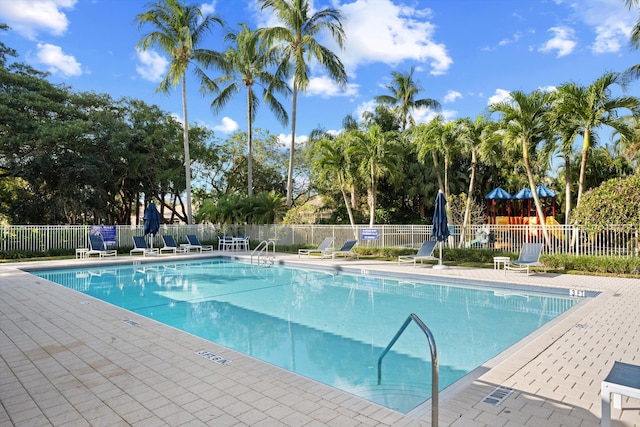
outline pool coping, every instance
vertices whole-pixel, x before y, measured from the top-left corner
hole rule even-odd
[[[631,333],[631,345],[625,341],[628,334],[615,335],[606,348],[598,349],[595,343],[581,342],[581,334],[602,318],[602,311],[611,312],[611,305],[615,302],[617,323],[624,325],[638,320],[637,310],[621,309],[619,302],[625,302],[624,307],[640,306],[639,288],[627,285],[640,283],[637,279],[595,278],[588,276],[568,276],[549,274],[525,275],[510,273],[505,277],[523,286],[541,286],[552,289],[570,289],[574,287],[601,293],[586,304],[572,308],[570,313],[530,340],[500,360],[494,358],[495,366],[488,369],[470,383],[443,391],[439,412],[442,425],[499,425],[515,423],[521,425],[554,425],[554,420],[566,419],[594,424],[599,421],[599,382],[615,359],[638,364],[638,337]],[[327,425],[359,424],[366,425],[428,425],[430,419],[426,410],[416,411],[403,415],[347,394],[313,384],[307,378],[288,375],[264,362],[250,361],[239,370],[259,388],[265,387],[265,377],[268,384],[278,383],[277,392],[285,393],[275,406],[266,410],[258,403],[270,396],[252,389],[256,393],[234,402],[246,410],[240,414],[231,414],[223,408],[216,408],[221,413],[218,418],[246,424],[250,413],[257,419],[256,424],[269,421],[284,425],[298,425],[320,423]],[[410,267],[366,260],[317,260],[321,267],[361,270],[367,269],[392,275],[400,270],[420,277],[461,278],[499,282],[505,279],[504,271],[457,268],[436,271],[426,266]],[[2,282],[19,268],[30,270],[55,267],[65,268],[91,264],[106,265],[133,261],[128,256],[113,260],[19,263],[0,265],[0,281],[3,287],[2,302],[25,291],[24,286],[35,286],[33,276],[21,277],[21,283],[11,287]],[[573,367],[580,375],[553,363],[540,365],[541,359],[563,359],[575,343],[586,344],[583,356],[596,359],[589,365],[593,371]],[[483,402],[482,398],[500,384],[515,390],[498,407]],[[30,397],[34,415],[32,419],[55,420],[38,399]],[[4,401],[13,399],[2,386],[0,390],[4,411],[0,411],[0,422],[16,419],[15,409],[8,410]],[[635,425],[633,419],[640,414],[637,410],[612,412],[623,425]],[[61,299],[58,304],[64,305],[69,296],[41,285],[37,287],[51,300]],[[277,254],[278,261],[293,265],[316,264],[316,260],[299,260],[293,255]],[[167,423],[168,418],[158,410],[145,412],[148,425]],[[183,408],[175,412],[207,424],[204,414]],[[176,332],[163,325],[152,328],[159,338],[165,334],[174,337]],[[30,311],[21,298],[15,298],[18,316],[22,309]],[[120,312],[102,308],[112,321],[122,316]],[[109,416],[126,421],[129,415],[113,410]],[[79,419],[88,420],[83,411],[73,406]],[[8,365],[18,383],[25,384],[12,366]],[[167,342],[167,351],[176,351],[174,342]],[[300,392],[293,395],[286,392],[287,387],[293,387]],[[234,254],[240,259],[247,261],[249,254]],[[162,256],[163,260],[186,258],[181,255],[176,257]],[[300,409],[305,403],[315,410]],[[182,337],[177,342],[185,340],[194,345],[190,338]],[[150,260],[135,260],[143,263],[159,260],[155,258]],[[21,397],[38,396],[33,391]],[[239,386],[238,382],[230,381],[231,388]],[[217,350],[224,355],[232,354],[223,349]],[[294,423],[292,419],[305,420],[302,424]],[[281,408],[287,415],[282,414],[273,407]],[[37,328],[29,333],[38,336]],[[41,349],[47,346],[39,343]],[[285,378],[283,387],[281,377]]]

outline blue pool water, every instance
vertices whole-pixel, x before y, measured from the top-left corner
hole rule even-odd
[[[391,408],[405,413],[431,397],[431,365],[429,347],[423,332],[414,324],[410,325],[383,361],[382,385],[377,384],[377,359],[411,312],[417,314],[433,333],[438,350],[441,390],[506,349],[577,303],[577,299],[564,296],[505,289],[433,283],[302,269],[278,267],[265,268],[219,259],[210,259],[167,264],[158,263],[62,270],[39,271],[34,274],[121,307]]]

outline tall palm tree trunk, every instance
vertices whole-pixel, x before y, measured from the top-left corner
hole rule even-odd
[[[570,165],[571,167],[570,158],[567,154],[564,158],[565,164],[565,221],[565,225],[570,225],[571,207],[571,187],[572,183]]]
[[[192,224],[192,214],[191,191],[190,151],[189,144],[188,125],[187,106],[186,73],[182,73],[182,91],[183,113],[184,120],[183,127],[184,159],[186,187],[186,208],[187,224]]]
[[[372,166],[371,171],[371,185],[368,196],[368,200],[370,209],[370,227],[373,227],[375,220],[375,208],[376,202],[377,184],[377,180]]]
[[[578,187],[578,192],[576,205],[580,205],[581,198],[583,191],[586,172],[586,168],[588,153],[591,141],[590,133],[590,129],[587,127],[584,132],[583,139],[583,145],[581,159],[581,164],[579,180]]]
[[[437,182],[438,180],[439,190],[441,190],[444,194],[445,190],[445,187],[442,178],[442,173],[439,165],[437,156],[435,150],[432,150],[432,157],[434,165],[434,169],[436,174]]]
[[[536,207],[537,216],[539,219],[545,241],[548,247],[550,247],[551,243],[547,228],[543,210],[542,211],[542,206],[536,190],[536,185],[534,180],[527,149],[528,149],[526,142],[523,146],[523,158],[526,171],[531,191],[534,199],[534,203]]]
[[[248,110],[247,114],[248,124],[248,129],[247,142],[248,146],[247,159],[247,166],[248,196],[250,199],[253,195],[253,185],[252,162],[252,105],[251,101],[252,97],[252,92],[251,87],[247,87],[247,100]]]
[[[286,203],[289,208],[292,206],[293,178],[294,154],[295,137],[296,127],[297,105],[297,98],[298,88],[297,79],[294,78],[293,85],[292,113],[292,130],[290,151],[288,171],[287,186],[287,196]]]
[[[471,170],[469,186],[465,207],[465,211],[463,219],[462,229],[460,238],[459,247],[462,247],[465,240],[467,226],[469,222],[470,211],[471,207],[472,195],[474,187],[476,171],[477,161],[476,155],[475,151],[472,151],[472,155]]]

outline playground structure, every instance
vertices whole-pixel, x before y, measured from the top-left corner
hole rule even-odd
[[[476,233],[474,239],[466,243],[466,246],[478,245],[483,246],[490,245],[497,249],[511,249],[511,241],[542,241],[541,221],[545,221],[548,231],[557,239],[563,239],[562,228],[555,218],[556,210],[556,192],[542,185],[535,188],[542,205],[543,217],[539,218],[535,206],[533,195],[529,188],[524,188],[513,196],[498,186],[485,196],[486,210],[486,220],[487,226],[479,229]],[[514,239],[513,233],[526,233],[525,238]]]

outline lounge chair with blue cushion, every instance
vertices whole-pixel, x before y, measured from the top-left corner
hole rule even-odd
[[[546,266],[539,260],[542,251],[543,245],[542,243],[531,243],[525,242],[522,247],[519,257],[516,261],[509,262],[505,264],[505,276],[507,270],[522,271],[526,271],[528,276],[530,272],[530,267],[535,266],[544,267],[544,271],[546,272]]]
[[[188,241],[188,245],[186,247],[190,250],[194,249],[200,251],[198,252],[207,251],[212,251],[214,246],[210,245],[202,245],[196,235],[193,235],[187,234],[186,237]]]
[[[351,249],[357,244],[357,240],[347,240],[341,248],[337,250],[329,249],[322,251],[321,256],[322,258],[331,256],[332,259],[334,259],[338,256],[356,256],[359,260],[359,253]]]
[[[416,265],[416,261],[420,260],[421,264],[423,260],[439,260],[438,257],[433,256],[433,252],[436,246],[437,241],[431,240],[425,240],[417,253],[413,255],[402,255],[398,257],[398,262],[413,262],[414,266]]]
[[[187,248],[178,245],[172,235],[162,235],[164,246],[159,249],[160,254],[165,253],[165,252],[174,254],[181,253],[187,253]]]
[[[86,256],[89,257],[93,255],[97,255],[101,257],[112,256],[117,256],[117,250],[111,250],[107,249],[106,245],[101,235],[93,235],[89,234],[89,249],[86,253]]]
[[[332,237],[326,237],[320,244],[317,248],[306,249],[306,248],[298,250],[298,256],[305,255],[309,256],[313,253],[323,254],[322,252],[329,250],[333,244],[334,238]]]
[[[152,255],[158,255],[158,248],[149,248],[144,237],[142,236],[132,236],[134,244],[134,248],[130,251],[130,255],[133,255],[135,253],[142,253],[143,256]]]

